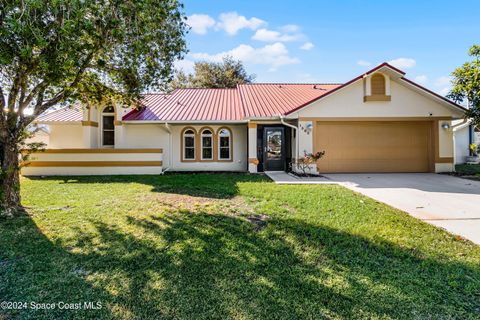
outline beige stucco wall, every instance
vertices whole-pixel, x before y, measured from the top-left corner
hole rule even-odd
[[[177,171],[247,171],[248,160],[247,151],[247,124],[242,125],[227,125],[232,131],[232,136],[233,146],[232,150],[233,154],[233,161],[229,162],[182,162],[181,159],[182,155],[181,146],[181,131],[187,126],[183,125],[177,125],[171,126],[172,134],[172,164],[171,169]],[[217,132],[221,125],[207,125],[216,132]],[[193,127],[197,132],[206,125],[196,125],[188,127]],[[165,153],[165,159],[170,156]]]
[[[395,80],[390,81],[390,89],[391,101],[380,101],[364,102],[364,82],[361,80],[311,104],[298,112],[294,113],[289,117],[299,117],[300,128],[299,132],[300,142],[299,153],[317,151],[312,149],[313,134],[307,130],[301,130],[310,124],[315,125],[315,118],[327,119],[332,118],[349,120],[363,118],[373,120],[377,118],[422,118],[426,120],[439,117],[452,118],[463,117],[462,112],[448,107],[409,88]],[[439,158],[454,158],[454,144],[452,131],[441,128],[443,123],[451,124],[450,120],[439,120],[437,129],[439,140]],[[453,168],[452,164],[446,163],[435,165],[437,172],[449,171]]]
[[[97,167],[83,166],[76,167],[70,166],[38,167],[32,165],[22,168],[22,175],[28,176],[49,175],[106,175],[129,174],[160,174],[162,171],[162,166],[140,166],[136,167],[130,166],[101,166]],[[163,157],[162,153],[73,153],[47,153],[40,152],[32,155],[30,161],[34,163],[39,161],[44,162],[54,161],[77,162],[97,161],[114,163],[124,161],[133,161],[138,162],[151,161],[155,162],[162,161]]]
[[[309,106],[296,113],[300,118],[305,117],[430,117],[430,113],[434,117],[450,117],[454,115],[461,118],[461,113],[453,111],[452,109],[442,105],[432,99],[426,97],[401,84],[396,81],[391,81],[391,101],[386,102],[378,101],[363,103],[363,83],[361,80],[313,103]]]
[[[46,132],[43,131],[39,131],[35,133],[34,132],[33,136],[27,139],[26,139],[25,143],[42,143],[46,146],[50,145],[49,144],[50,138],[50,134]]]
[[[164,153],[163,166],[166,167],[170,167],[169,144],[169,135],[165,128],[164,124],[124,124],[120,126],[116,126],[115,137],[116,144],[115,147],[120,148],[162,148]]]
[[[451,121],[442,120],[438,121],[438,128],[437,128],[439,135],[439,156],[442,157],[454,157],[454,142],[453,131],[450,129],[446,129],[442,128],[443,123],[444,124],[448,124],[448,125],[451,129],[452,125],[452,121]]]
[[[56,149],[67,148],[81,148],[88,147],[84,145],[83,133],[83,128],[81,124],[74,124],[64,125],[56,124],[49,126],[50,132],[50,136],[49,141],[48,148]]]

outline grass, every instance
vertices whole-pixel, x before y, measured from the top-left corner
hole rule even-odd
[[[464,175],[471,176],[480,176],[480,164],[471,165],[467,164],[464,164],[460,165],[456,165],[455,168],[457,174],[459,175],[466,176]]]
[[[37,303],[99,301],[103,307],[98,310],[0,310],[0,319],[315,319],[480,319],[480,248],[387,206],[338,186],[278,186],[259,176],[223,174],[170,175],[165,176],[47,178],[22,180],[23,202],[29,214],[16,219],[0,220],[0,300],[33,302]]]

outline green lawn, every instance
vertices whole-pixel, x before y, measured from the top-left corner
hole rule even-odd
[[[480,319],[480,247],[416,220],[401,212],[338,186],[278,186],[259,176],[228,174],[170,175],[164,176],[47,178],[43,179],[22,179],[23,204],[27,207],[28,216],[0,221],[0,300],[42,303],[97,301],[104,306],[99,310],[0,310],[0,319],[112,319],[367,319]]]

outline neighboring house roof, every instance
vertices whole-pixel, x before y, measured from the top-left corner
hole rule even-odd
[[[77,106],[67,107],[44,114],[41,115],[34,120],[37,122],[43,122],[41,123],[50,122],[79,122],[83,120],[83,112],[81,107]]]

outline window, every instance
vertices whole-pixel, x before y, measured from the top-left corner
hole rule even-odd
[[[213,160],[213,133],[210,129],[206,129],[201,132],[201,160]]]
[[[183,136],[183,144],[184,148],[183,155],[183,160],[195,160],[195,135],[196,137],[195,131],[191,129],[188,129],[184,131]]]
[[[115,133],[114,120],[115,122],[114,110],[113,106],[108,106],[103,110],[102,115],[102,145],[105,146],[114,146],[115,137]]]
[[[386,90],[385,89],[385,78],[383,75],[376,73],[378,74],[374,74],[371,79],[371,94],[374,95],[385,95]]]
[[[231,160],[231,133],[229,129],[223,128],[219,130],[218,135],[218,144],[219,148],[218,153],[218,159],[221,160]]]

